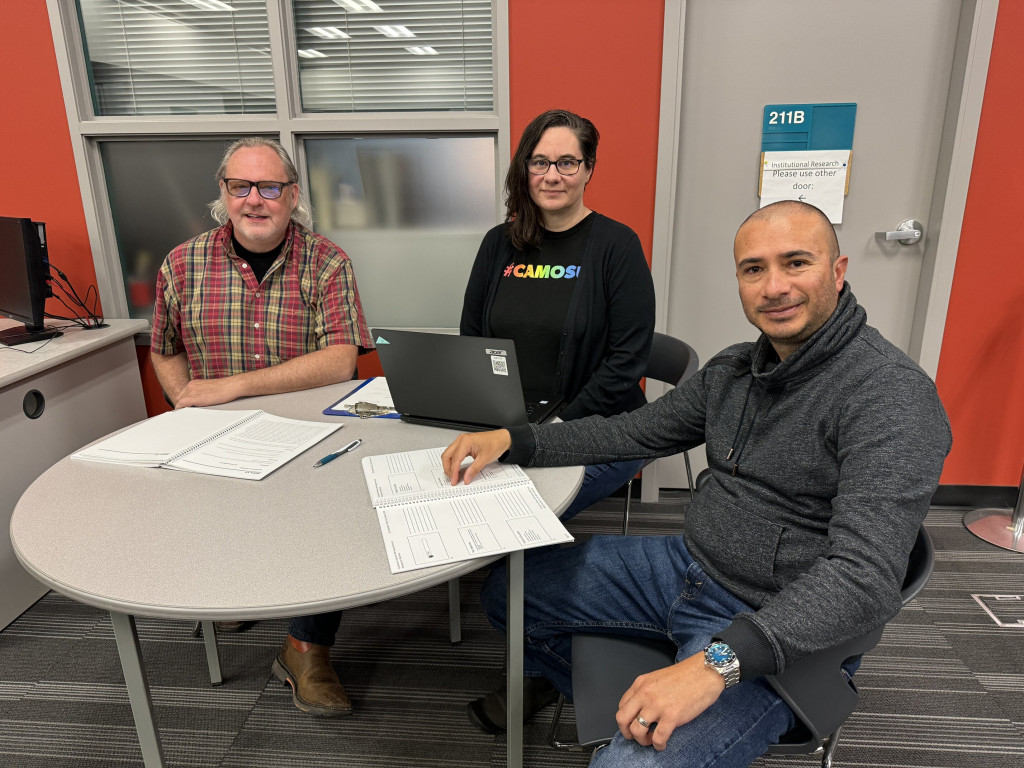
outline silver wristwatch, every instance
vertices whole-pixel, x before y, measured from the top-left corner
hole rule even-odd
[[[715,641],[703,648],[705,666],[715,670],[724,677],[726,689],[740,681],[740,664],[736,655],[728,645],[720,641]]]

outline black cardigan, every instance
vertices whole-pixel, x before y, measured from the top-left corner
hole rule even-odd
[[[559,367],[556,371],[556,391],[565,397],[567,405],[559,416],[566,421],[594,414],[608,416],[636,409],[647,402],[638,382],[644,374],[653,336],[655,300],[652,278],[637,235],[628,227],[597,213],[591,213],[593,224],[583,258],[581,275],[576,281],[563,328]],[[522,256],[513,249],[503,224],[493,228],[485,235],[472,268],[465,294],[460,329],[463,335],[492,336],[489,317],[502,273],[506,266]]]

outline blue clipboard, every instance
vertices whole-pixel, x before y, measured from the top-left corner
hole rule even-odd
[[[342,405],[345,401],[350,399],[353,394],[374,380],[375,377],[371,377],[352,390],[348,392],[340,399],[323,411],[324,415],[358,417],[357,415],[343,408]],[[402,414],[396,413],[390,413],[371,417],[372,418],[379,418],[400,419]]]

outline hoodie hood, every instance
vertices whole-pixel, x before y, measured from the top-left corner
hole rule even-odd
[[[730,450],[726,458],[731,464],[731,471],[734,476],[740,472],[740,458],[760,414],[767,412],[790,384],[795,384],[816,375],[821,367],[831,364],[839,351],[858,335],[866,324],[866,312],[857,302],[847,282],[839,293],[836,309],[826,322],[803,344],[783,361],[779,363],[777,353],[767,336],[763,332],[754,345],[750,362],[752,375]],[[744,427],[751,399],[754,403],[750,420]]]
[[[839,293],[836,309],[824,324],[803,344],[783,361],[778,363],[778,356],[768,337],[762,333],[754,345],[751,363],[751,371],[756,382],[768,391],[783,389],[786,384],[799,382],[815,374],[819,367],[835,359],[836,353],[858,335],[866,324],[866,312],[857,302],[847,281]]]

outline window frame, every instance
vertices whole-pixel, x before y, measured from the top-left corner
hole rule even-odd
[[[266,0],[273,71],[276,111],[265,114],[124,116],[95,116],[76,3],[65,0],[47,0],[47,6],[100,299],[106,318],[129,318],[125,279],[121,267],[100,149],[103,140],[214,138],[221,135],[275,135],[294,158],[304,190],[310,187],[304,139],[356,135],[492,135],[495,141],[495,224],[503,219],[502,183],[508,168],[511,151],[509,109],[508,0],[491,0],[493,27],[493,110],[489,112],[426,112],[302,113],[291,0]],[[184,240],[197,233],[181,233]]]

